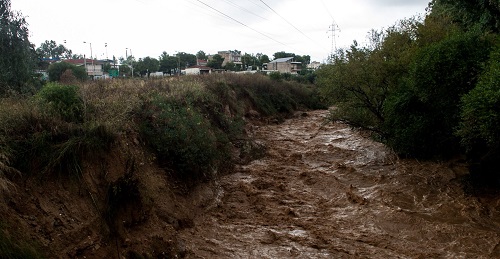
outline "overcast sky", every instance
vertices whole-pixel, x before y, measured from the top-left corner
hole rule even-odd
[[[366,42],[367,32],[371,29],[386,28],[401,19],[424,13],[429,0],[257,0],[70,0],[12,0],[12,10],[19,11],[26,17],[29,27],[32,43],[38,46],[46,40],[53,40],[60,44],[66,42],[65,46],[75,53],[89,55],[91,42],[93,56],[99,58],[114,57],[119,58],[130,52],[137,58],[149,56],[157,58],[164,51],[174,56],[177,51],[195,54],[201,49],[208,54],[215,54],[221,50],[237,50],[251,54],[263,53],[271,58],[274,53],[280,51],[291,52],[300,55],[310,55],[313,60],[323,62],[329,54],[332,48],[331,32],[328,32],[334,21],[338,28],[335,39],[337,48],[347,47],[355,40],[362,44]]]

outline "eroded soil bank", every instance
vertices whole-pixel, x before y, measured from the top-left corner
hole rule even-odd
[[[267,155],[246,165],[237,167],[236,172],[219,178],[214,202],[194,218],[193,226],[178,232],[185,245],[187,258],[496,258],[500,257],[500,197],[478,197],[465,191],[463,179],[467,172],[465,165],[459,162],[436,163],[397,159],[388,149],[342,124],[322,124],[326,111],[315,111],[299,115],[278,125],[253,126],[252,131],[255,137],[267,146]]]

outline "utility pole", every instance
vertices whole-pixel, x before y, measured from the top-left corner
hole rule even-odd
[[[336,21],[332,20],[332,24],[330,25],[328,30],[327,33],[331,33],[332,34],[328,37],[332,39],[331,48],[331,53],[329,59],[329,61],[330,63],[333,58],[334,54],[337,52],[336,39],[337,35],[336,34],[337,31],[340,32],[340,28],[339,27],[335,22]]]
[[[179,53],[179,51],[175,51],[176,54],[175,54],[177,57],[177,76],[180,76],[181,74],[181,57]]]
[[[132,49],[130,49],[131,57],[131,66],[132,78],[133,78],[134,76],[133,69],[134,71],[133,66],[133,58]]]
[[[128,66],[131,68],[131,76],[133,79],[133,66],[132,57],[133,59],[132,49],[130,49],[131,56],[130,63]],[[128,61],[128,48],[126,48],[126,56],[125,60]]]
[[[92,49],[92,45],[89,41],[91,55],[90,58],[91,58],[92,70],[92,79],[94,79],[95,73],[94,61],[93,56]],[[84,41],[83,43],[88,43]]]

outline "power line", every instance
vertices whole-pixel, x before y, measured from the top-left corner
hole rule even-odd
[[[329,10],[328,6],[325,4],[324,0],[321,0],[322,3],[325,8],[325,9],[331,18],[333,21],[334,19],[334,18],[332,14]]]
[[[247,0],[252,3],[258,7],[265,11],[269,10],[268,9],[260,5],[256,2],[253,0]]]
[[[241,25],[250,29],[255,32],[256,32],[261,35],[278,43],[282,45],[287,46],[287,45],[265,34],[252,28],[249,26],[243,23],[224,13],[216,9],[200,0],[196,0],[199,2],[209,8],[213,10],[231,20]]]
[[[327,50],[324,47],[315,41],[313,40],[303,32],[286,19],[278,13],[266,3],[262,0],[259,1],[261,2],[273,12],[277,15],[282,19],[296,30],[306,37],[307,38],[312,42],[319,46],[325,50]]]
[[[206,15],[216,18],[226,21],[227,18],[222,15],[219,13],[212,10],[208,10],[202,5],[194,0],[187,0],[186,2],[196,7],[198,12],[203,13]],[[179,1],[180,4],[184,4],[184,1]],[[184,5],[187,6],[188,8],[192,8],[190,6]]]
[[[234,6],[242,10],[255,16],[265,20],[269,20],[267,18],[260,16],[262,15],[257,14],[254,12],[233,2],[230,0],[223,0]]]

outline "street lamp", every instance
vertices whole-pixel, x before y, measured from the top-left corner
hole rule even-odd
[[[94,71],[95,73],[94,68],[95,70],[94,66],[94,63],[92,49],[92,45],[89,41],[90,48],[91,56],[90,56],[92,64],[92,76],[94,76]],[[83,43],[85,44],[88,42],[84,41]],[[86,64],[86,59],[85,62]]]
[[[177,70],[176,72],[178,73],[176,73],[179,77],[180,75],[180,55],[178,51],[176,51],[176,55],[178,60],[177,61]]]
[[[92,49],[92,45],[89,41],[91,55],[91,59],[93,59],[92,56],[93,58]],[[88,42],[85,41],[82,43],[86,44]]]
[[[133,55],[132,53],[132,49],[130,49],[131,57],[130,63],[129,66],[131,69],[131,76],[133,79],[133,66],[132,62],[133,64],[132,59]],[[129,48],[126,48],[126,58],[128,61],[128,54],[127,52]]]
[[[108,60],[108,56],[107,47],[107,43],[105,43],[106,55],[106,60]]]

